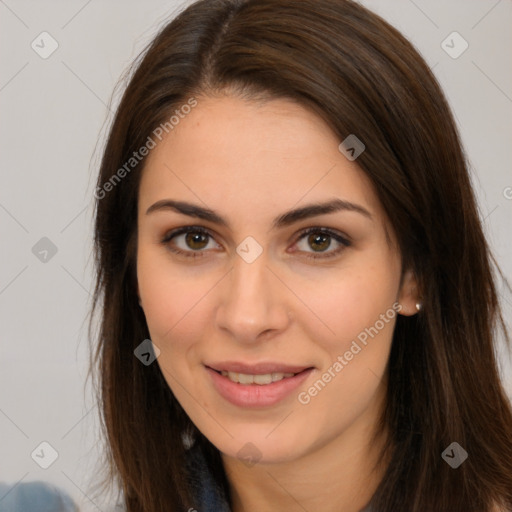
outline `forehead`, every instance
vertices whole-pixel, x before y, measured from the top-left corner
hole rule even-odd
[[[157,200],[168,198],[200,201],[215,209],[240,218],[247,212],[246,220],[254,219],[255,214],[275,213],[303,202],[319,201],[336,197],[362,204],[379,217],[380,207],[369,179],[354,162],[349,161],[338,150],[340,140],[321,118],[309,110],[290,100],[278,99],[259,104],[234,97],[208,98],[200,97],[196,107],[177,124],[148,155],[142,177],[139,193],[141,209],[145,209]]]

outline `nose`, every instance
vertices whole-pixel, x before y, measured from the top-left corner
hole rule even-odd
[[[265,253],[250,264],[239,257],[235,258],[234,265],[228,276],[224,279],[220,293],[220,302],[216,312],[217,328],[229,333],[232,338],[241,343],[254,343],[282,332],[286,329],[291,320],[290,315],[291,305],[287,302],[291,298],[286,296],[286,288],[267,267],[267,261]]]

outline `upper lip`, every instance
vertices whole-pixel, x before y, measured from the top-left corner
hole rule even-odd
[[[204,365],[218,372],[225,371],[253,375],[261,375],[273,373],[299,373],[312,367],[305,365],[291,365],[275,362],[264,362],[252,364],[248,364],[240,362],[230,361],[224,361],[226,362],[210,363]]]

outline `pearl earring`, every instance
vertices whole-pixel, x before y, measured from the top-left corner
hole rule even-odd
[[[415,306],[417,311],[419,312],[422,308],[422,304],[421,302],[417,302]]]

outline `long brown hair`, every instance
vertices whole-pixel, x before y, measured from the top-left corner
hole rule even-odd
[[[411,269],[417,277],[423,302],[422,312],[412,317],[398,316],[389,361],[387,403],[381,426],[391,432],[382,459],[391,461],[371,503],[378,512],[490,512],[494,503],[512,507],[512,409],[501,384],[494,352],[494,341],[500,327],[505,333],[496,290],[493,259],[484,237],[462,147],[449,106],[432,72],[414,48],[392,25],[351,0],[202,0],[195,2],[164,27],[137,60],[109,132],[101,164],[96,190],[95,249],[97,276],[92,312],[100,311],[99,341],[93,357],[107,447],[108,481],[120,484],[128,512],[165,512],[185,510],[195,504],[184,469],[186,454],[180,435],[196,429],[172,394],[157,364],[144,367],[132,352],[149,334],[136,292],[137,196],[144,158],[115,182],[111,179],[144,143],[155,128],[190,99],[226,91],[248,98],[290,98],[318,113],[342,140],[353,132],[367,146],[356,162],[371,180],[396,233],[405,269]],[[196,430],[216,479],[230,495],[218,450]],[[453,470],[440,455],[454,441],[470,453],[467,461]]]

